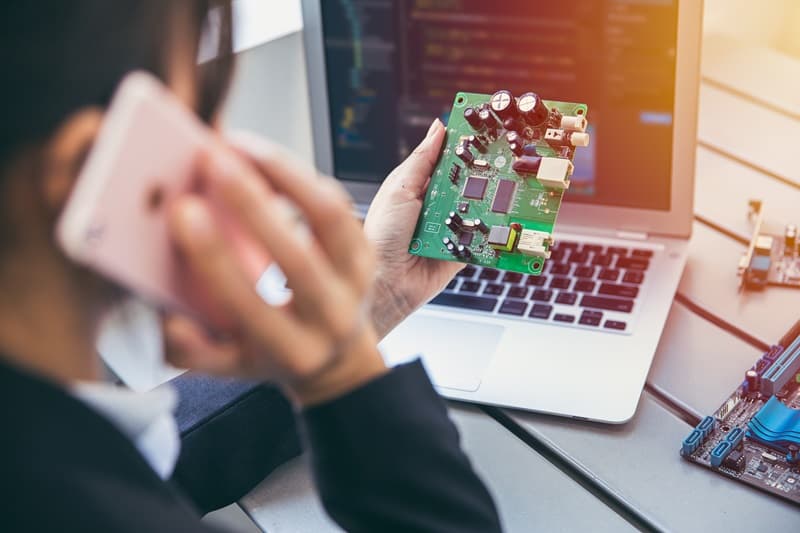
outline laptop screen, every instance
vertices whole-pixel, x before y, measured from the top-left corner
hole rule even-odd
[[[590,148],[577,151],[575,173],[565,201],[656,210],[670,210],[671,172],[678,8],[676,0],[581,0],[561,1],[519,0],[323,0],[321,7],[335,176],[339,179],[379,183],[420,141],[435,116],[446,122],[457,91],[489,93],[505,88],[517,94],[533,91],[546,99],[588,103],[592,140]]]

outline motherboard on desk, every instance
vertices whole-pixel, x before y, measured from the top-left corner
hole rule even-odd
[[[418,224],[409,248],[411,254],[438,259],[457,261],[536,275],[541,273],[554,241],[552,235],[564,192],[570,185],[575,149],[589,145],[586,104],[545,101],[533,92],[517,96],[503,89],[493,95],[458,93],[454,101],[441,156],[433,173]]]
[[[713,415],[705,417],[691,432],[682,443],[681,454],[684,458],[713,470],[721,474],[796,503],[800,503],[800,321],[776,345],[772,347],[746,372],[744,381]]]

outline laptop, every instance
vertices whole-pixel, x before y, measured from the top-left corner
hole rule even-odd
[[[580,2],[508,1],[417,2],[409,0],[303,0],[305,39],[316,161],[319,169],[342,180],[364,213],[384,177],[420,142],[434,117],[446,118],[457,91],[489,93],[505,88],[518,95],[532,90],[546,99],[583,102],[589,105],[592,146],[577,152],[575,173],[557,224],[553,255],[541,277],[468,266],[432,302],[406,320],[381,343],[382,352],[391,365],[420,356],[439,392],[447,398],[609,423],[623,423],[633,417],[685,264],[692,222],[702,9],[700,0],[615,0]]]

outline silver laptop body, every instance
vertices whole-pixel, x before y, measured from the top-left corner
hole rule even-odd
[[[654,155],[665,149],[671,170],[650,165],[640,152],[631,175],[642,181],[663,173],[663,205],[652,208],[647,193],[621,207],[610,200],[565,202],[560,215],[555,240],[563,246],[558,274],[546,273],[545,282],[478,270],[458,278],[447,292],[409,318],[385,339],[381,347],[388,361],[395,364],[420,355],[440,393],[449,398],[610,423],[624,423],[633,416],[687,258],[687,248],[692,226],[696,133],[702,17],[702,0],[619,2],[619,18],[598,19],[597,24],[619,24],[616,33],[670,34],[675,44],[664,51],[674,59],[674,89],[672,109],[664,114],[643,109],[638,119],[648,127],[671,127],[671,137],[652,148]],[[379,61],[373,56],[381,50],[383,35],[367,35],[377,15],[369,9],[407,9],[395,2],[303,0],[305,42],[316,160],[319,170],[341,177],[361,209],[365,210],[379,185],[375,178],[359,180],[336,166],[337,147],[354,139],[342,140],[332,107],[335,84],[342,73],[331,69],[342,48],[351,54],[353,46],[341,41],[342,24],[353,24],[349,31],[358,44],[362,62]],[[672,6],[672,30],[654,14],[652,20],[622,17],[632,9],[652,10],[654,5]],[[397,39],[396,46],[414,47],[408,35],[435,13],[407,13],[409,34]],[[457,29],[480,23],[466,11],[436,23]],[[625,135],[603,136],[602,130],[592,133],[598,151],[627,141]],[[624,42],[604,42],[606,57],[626,51]],[[601,192],[606,178],[600,167],[595,178]],[[483,304],[492,298],[498,302],[489,312]],[[653,24],[654,28],[623,26],[628,23]],[[327,11],[338,6],[345,11],[333,15]],[[542,93],[547,98],[562,99],[562,95]],[[533,9],[540,2],[524,2]],[[631,131],[632,142],[639,133]]]

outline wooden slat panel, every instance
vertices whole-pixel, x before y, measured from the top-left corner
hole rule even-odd
[[[704,84],[701,88],[700,94],[699,139],[709,145],[800,185],[800,169],[796,147],[800,134],[800,122],[784,114],[767,109],[757,104],[708,85]]]
[[[709,81],[719,84],[748,97],[796,116],[800,115],[800,61],[771,48],[744,44],[730,36],[716,35],[708,35],[704,38],[703,50],[702,75]]]

